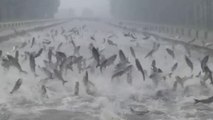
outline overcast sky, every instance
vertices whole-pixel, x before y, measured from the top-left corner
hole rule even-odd
[[[109,14],[109,1],[111,0],[61,0],[61,2],[60,9],[69,8],[71,8],[75,10],[75,12],[79,13],[85,8],[91,8],[95,13],[96,14],[100,15],[103,14]]]

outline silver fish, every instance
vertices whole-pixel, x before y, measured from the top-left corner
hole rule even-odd
[[[35,37],[33,37],[31,45],[31,49],[35,43]]]
[[[49,71],[46,67],[43,67],[41,68],[42,70],[45,74],[46,76],[47,74],[48,79],[53,79],[53,73]]]
[[[78,96],[79,94],[79,82],[76,82],[75,85],[74,95]]]
[[[213,102],[213,96],[211,97],[210,97],[206,99],[198,100],[199,99],[194,99],[195,103],[194,104],[200,103],[209,104]]]
[[[144,57],[146,58],[150,56],[152,56],[155,51],[153,48],[149,53],[146,53],[148,54]]]
[[[17,60],[17,59],[12,56],[8,55],[7,54],[8,61],[12,67],[13,66],[16,67],[19,71],[20,72],[27,74],[27,72],[22,69],[21,66]]]
[[[201,76],[201,72],[199,72],[196,76],[196,77],[200,77]]]
[[[131,69],[130,69],[127,74],[127,83],[131,85],[132,85],[133,76],[132,75],[133,70]]]
[[[173,85],[173,90],[176,90],[177,89],[177,85],[180,84],[183,89],[184,87],[184,82],[185,82],[181,77],[177,76],[175,78],[176,80]]]
[[[130,108],[131,112],[137,115],[144,115],[148,113],[150,112],[148,110],[144,111],[137,111],[132,108]]]
[[[72,66],[74,63],[74,58],[77,59],[73,56],[69,56],[68,58],[64,59],[61,63],[59,67],[60,67],[60,70],[63,74],[63,72],[67,73],[67,70],[70,66],[72,71]],[[78,60],[77,62],[79,62]]]
[[[102,62],[100,66],[100,70],[101,72],[103,68],[107,68],[106,67],[111,65],[112,64],[113,64],[117,57],[117,55],[112,55],[112,56]]]
[[[35,68],[36,70],[35,56],[34,58],[33,54],[30,54],[29,56],[29,60],[31,71],[35,74],[33,75],[37,76],[36,72]]]
[[[205,66],[204,68],[205,76],[207,76],[207,80],[209,78],[212,85],[213,85],[213,81],[212,72],[208,67],[209,66]]]
[[[154,60],[153,59],[152,63],[151,67],[152,65],[152,70],[153,72],[157,72],[158,70],[158,68],[156,66],[156,61]]]
[[[57,71],[59,70],[54,69],[54,73],[57,78],[57,79],[61,80],[63,85],[69,81],[65,81],[63,77],[62,76],[61,72]]]
[[[173,60],[175,57],[174,51],[168,48],[166,50],[169,55],[172,56]]]
[[[202,60],[201,63],[201,67],[204,72],[204,67],[206,66],[209,59],[209,56],[205,56]]]
[[[121,76],[127,72],[131,69],[132,69],[132,67],[134,66],[130,65],[125,68],[119,71],[118,71],[112,75],[112,79],[115,79],[113,78],[117,77]]]
[[[48,53],[48,58],[49,62],[52,62],[52,56],[53,54],[52,49],[54,48],[49,48]]]
[[[100,66],[100,55],[98,51],[94,46],[92,49],[92,54],[97,63],[96,67]]]
[[[114,46],[116,46],[117,48],[118,45],[112,41],[111,40],[107,40],[108,44]]]
[[[56,51],[56,53],[57,65],[59,65],[65,58],[66,60],[66,54],[62,52],[58,51]]]
[[[41,88],[41,92],[42,96],[43,96],[47,95],[47,89],[45,85],[42,85]],[[47,97],[48,97],[49,96],[47,96]]]
[[[178,63],[176,63],[172,66],[171,71],[173,72],[177,69],[178,65]]]
[[[0,57],[1,57],[3,53],[1,49],[0,52]]]
[[[154,42],[153,45],[153,47],[151,51],[147,53],[148,54],[144,57],[146,58],[153,55],[160,47],[160,44],[158,44]]]
[[[39,57],[42,53],[43,52],[43,48],[41,48],[34,56],[35,58]]]
[[[188,80],[193,78],[193,75],[189,76],[185,76],[185,77],[176,76],[175,78],[176,80],[173,85],[173,90],[176,90],[177,88],[178,83],[180,85],[181,85],[182,88],[184,88],[184,83]]]
[[[57,46],[57,50],[60,50],[61,46],[62,48],[63,43],[62,42],[58,44],[60,45]]]
[[[127,63],[123,63],[119,62],[121,63],[116,64],[115,69],[114,73],[115,71],[115,73],[126,68],[128,66],[126,65],[130,65]]]
[[[185,55],[185,60],[188,66],[190,67],[191,71],[193,71],[193,64],[190,59],[186,56]]]
[[[128,59],[127,58],[122,50],[119,50],[119,54],[120,62],[123,63],[129,63]]]
[[[91,36],[90,39],[94,41],[96,41],[94,36]]]
[[[134,50],[131,46],[130,49],[130,50],[133,57],[136,58],[136,55]]]
[[[135,61],[136,66],[138,70],[142,73],[143,79],[145,82],[145,74],[143,69],[141,65],[139,60],[136,58]]]
[[[46,39],[41,43],[49,45],[51,42],[52,41]]]
[[[22,79],[18,79],[15,84],[11,92],[9,93],[12,94],[18,90],[22,84],[23,80],[22,82]]]
[[[15,53],[15,58],[18,62],[19,57],[19,53],[18,49]]]
[[[85,75],[83,79],[83,82],[86,88],[86,89],[87,94],[94,96],[97,90],[94,84],[95,83],[93,83],[90,81],[89,80],[88,72],[86,71]]]
[[[136,39],[138,39],[134,36],[136,35],[131,34],[131,38]]]

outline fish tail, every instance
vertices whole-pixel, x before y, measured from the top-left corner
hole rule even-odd
[[[200,102],[198,99],[194,99],[195,102],[193,103],[196,104]]]

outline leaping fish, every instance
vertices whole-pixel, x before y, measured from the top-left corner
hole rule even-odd
[[[36,70],[35,71],[36,67],[35,58],[32,53],[31,55],[30,53],[29,57],[29,61],[31,70],[34,74],[35,77],[37,77]]]
[[[77,96],[79,95],[79,82],[76,82],[75,84],[75,88],[74,95]]]
[[[190,59],[186,56],[185,55],[185,60],[188,66],[190,67],[191,71],[193,71],[193,64]]]
[[[201,103],[208,104],[213,102],[213,96],[211,97],[210,97],[206,99],[198,100],[199,99],[194,99],[195,103],[193,104]]]
[[[94,46],[92,49],[92,54],[97,63],[96,67],[100,66],[100,55],[98,51]]]
[[[129,63],[128,59],[127,58],[122,50],[119,50],[119,54],[120,62],[123,63]]]
[[[35,43],[35,37],[33,37],[31,45],[31,49]]]
[[[157,72],[158,70],[158,68],[156,66],[156,62],[157,61],[153,60],[151,66],[153,67],[151,68],[153,72]]]
[[[116,47],[119,46],[111,40],[107,40],[108,44]]]
[[[130,50],[133,57],[136,58],[136,55],[134,50],[133,47],[130,47]]]
[[[27,74],[27,72],[23,70],[17,59],[10,55],[7,55],[8,61],[12,67],[13,66],[16,67],[19,71],[20,72]]]
[[[91,95],[95,95],[96,91],[97,91],[95,85],[95,84],[90,81],[89,80],[88,72],[86,71],[85,75],[83,79],[83,82],[86,88],[86,90],[87,94]]]
[[[151,51],[148,53],[147,54],[145,57],[146,58],[153,55],[160,47],[160,44],[153,43],[153,47]]]
[[[178,65],[178,63],[176,63],[172,66],[171,71],[173,72],[177,69]]]
[[[103,68],[107,68],[106,67],[111,65],[112,64],[113,64],[117,57],[117,55],[112,55],[112,56],[102,62],[100,66],[100,70],[101,72]]]
[[[9,93],[12,94],[18,90],[22,84],[23,80],[22,82],[22,79],[18,79],[15,84],[11,92]]]
[[[143,69],[141,65],[139,60],[136,58],[135,61],[136,65],[138,70],[142,73],[143,79],[145,82],[145,74]]]
[[[174,51],[168,48],[166,50],[169,55],[172,56],[173,60],[175,57]]]
[[[63,77],[62,76],[62,75],[58,70],[54,69],[54,73],[57,78],[62,81],[63,85],[69,81],[65,81]]]
[[[125,68],[119,71],[118,71],[112,75],[112,79],[115,79],[113,78],[117,77],[121,76],[127,72],[132,69],[132,67],[134,66],[130,65]]]
[[[205,56],[202,60],[201,63],[201,67],[204,72],[204,67],[206,66],[209,59],[209,56]]]
[[[41,48],[38,52],[38,53],[34,55],[35,58],[39,57],[42,53],[43,52],[43,48]]]

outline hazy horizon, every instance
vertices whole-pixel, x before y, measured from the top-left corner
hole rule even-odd
[[[109,15],[109,0],[61,0],[61,4],[60,5],[59,10],[63,9],[67,9],[72,8],[76,14],[79,14],[77,15],[81,14],[82,10],[86,8],[88,8],[92,10],[93,10],[95,15]]]

